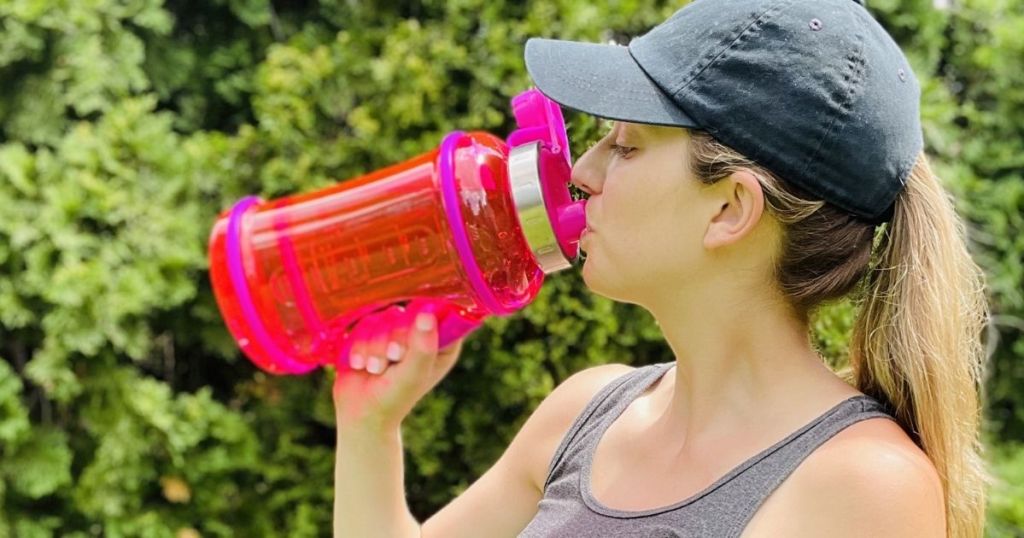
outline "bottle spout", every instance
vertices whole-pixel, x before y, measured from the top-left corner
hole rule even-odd
[[[564,120],[560,107],[534,87],[514,97],[512,107],[519,128],[511,133],[507,139],[509,150],[509,175],[520,223],[528,243],[541,268],[547,274],[572,267],[571,263],[579,254],[578,243],[583,230],[586,226],[585,201],[573,201],[568,187],[571,177],[572,162]]]
[[[583,231],[587,227],[585,209],[587,200],[578,200],[567,205],[561,206],[558,210],[558,223],[556,230],[560,244],[569,243],[578,244]]]

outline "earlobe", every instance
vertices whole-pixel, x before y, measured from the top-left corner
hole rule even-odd
[[[722,191],[724,199],[720,204],[718,212],[712,216],[704,240],[704,247],[710,249],[735,243],[750,233],[760,219],[764,207],[763,192],[757,178],[751,173],[745,170],[740,170],[721,180]]]

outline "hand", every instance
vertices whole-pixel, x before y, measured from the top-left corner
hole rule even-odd
[[[365,427],[397,429],[419,400],[443,379],[454,365],[461,351],[464,338],[456,340],[444,349],[438,350],[438,321],[430,305],[420,305],[419,310],[408,310],[398,305],[362,318],[352,330],[350,353],[339,360],[333,390],[338,427]]]

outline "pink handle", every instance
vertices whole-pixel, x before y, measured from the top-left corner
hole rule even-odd
[[[483,321],[465,317],[459,314],[459,307],[449,302],[435,299],[417,300],[410,303],[410,307],[414,309],[422,302],[429,302],[428,308],[434,312],[438,320],[439,341],[438,348],[443,349],[455,341],[464,337],[481,326]]]
[[[431,298],[412,299],[406,307],[406,311],[415,311],[424,310],[434,313],[438,321],[438,350],[443,349],[455,341],[464,337],[480,327],[484,321],[465,317],[459,313],[460,307],[444,300]],[[339,366],[343,364],[348,367],[351,346],[354,342],[350,331],[342,335],[341,353],[339,359]]]

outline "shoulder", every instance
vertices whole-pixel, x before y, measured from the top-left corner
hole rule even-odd
[[[564,433],[587,404],[604,387],[623,376],[635,370],[635,367],[622,364],[612,363],[587,368],[574,373],[558,385],[542,402],[538,407],[534,414],[541,414],[549,433]]]
[[[585,368],[573,374],[560,383],[538,406],[528,420],[533,440],[535,460],[531,465],[533,478],[539,490],[543,488],[549,464],[563,437],[576,418],[601,389],[622,376],[634,371],[635,367],[622,364],[612,363]]]
[[[804,526],[808,537],[828,534],[835,538],[846,536],[904,536],[945,537],[945,511],[942,485],[937,471],[930,459],[906,434],[897,423],[886,418],[873,418],[858,422],[845,428],[810,454],[794,473],[790,492],[794,510],[813,515]]]
[[[600,390],[625,375],[637,369],[636,367],[614,363],[590,367],[579,371],[567,378],[552,391],[542,404],[547,407],[550,414],[549,418],[555,430],[565,431],[583,409],[597,394]]]

